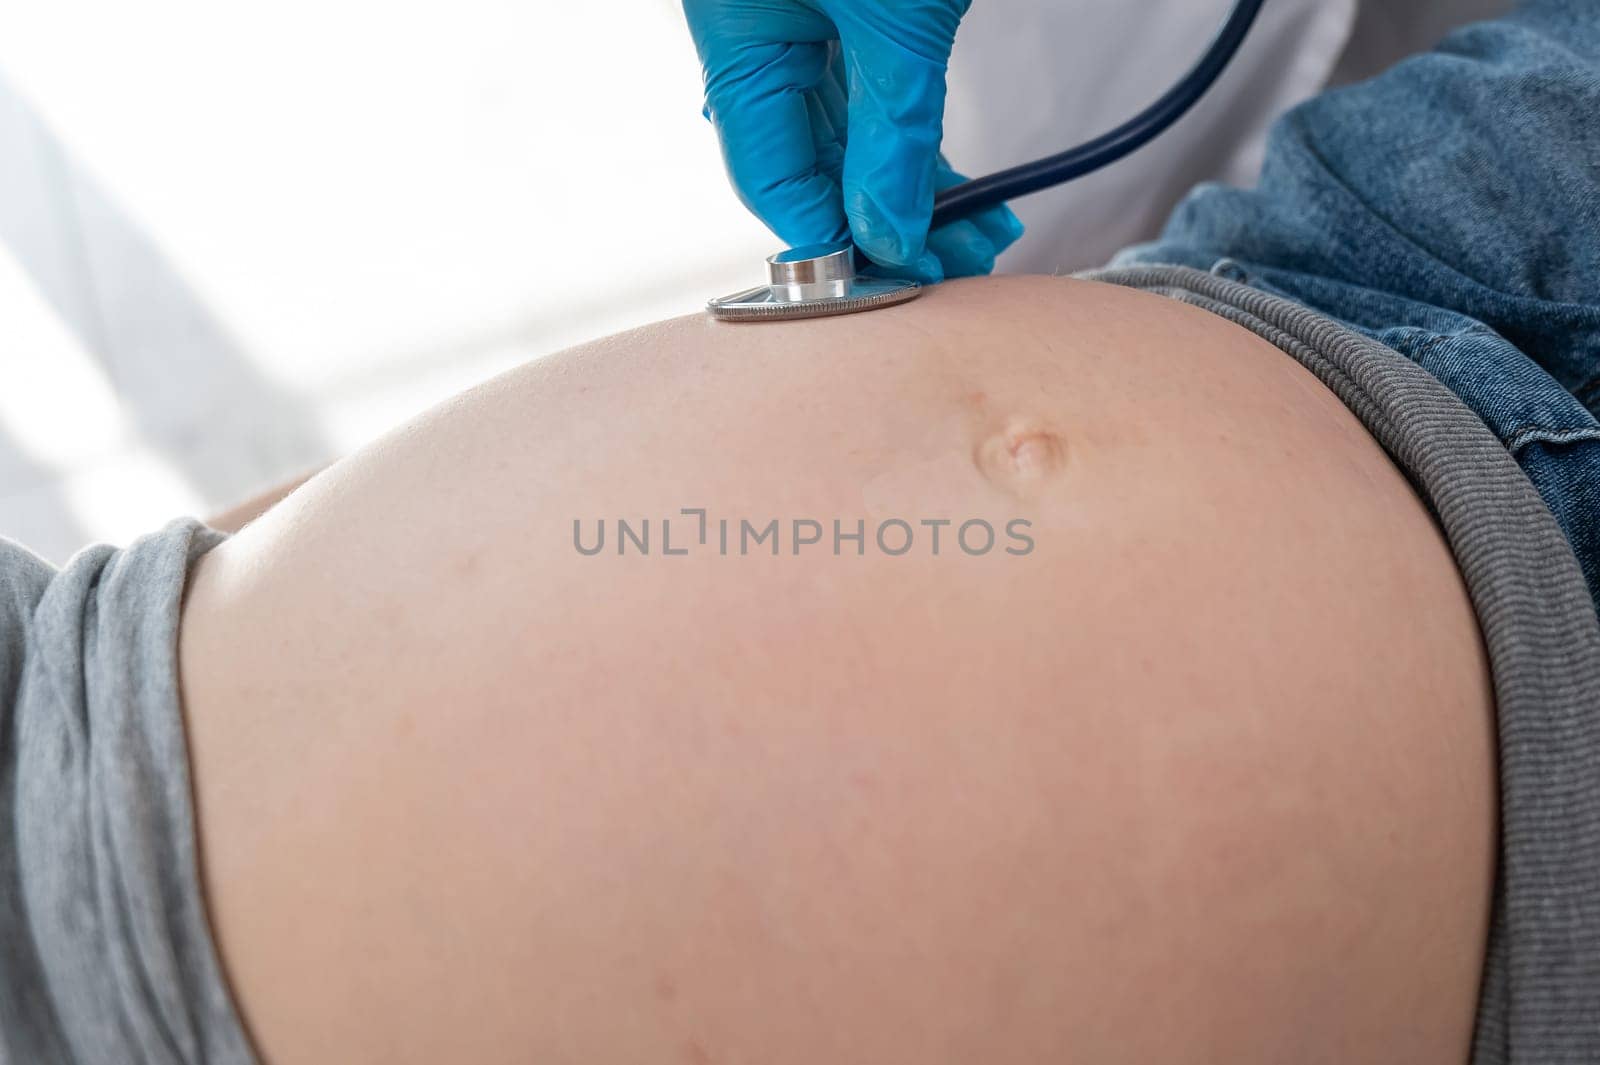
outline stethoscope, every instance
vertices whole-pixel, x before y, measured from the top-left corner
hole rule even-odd
[[[1213,85],[1236,54],[1258,14],[1264,0],[1238,0],[1205,53],[1190,71],[1150,107],[1111,131],[1065,151],[948,188],[935,196],[930,230],[989,207],[1083,177],[1131,154],[1177,122]],[[857,250],[848,242],[836,245],[815,245],[787,250],[767,258],[768,283],[708,302],[707,309],[717,319],[739,321],[789,320],[852,313],[900,303],[920,295],[919,283],[857,273]]]

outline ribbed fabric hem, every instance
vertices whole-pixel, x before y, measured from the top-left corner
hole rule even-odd
[[[1395,461],[1433,511],[1463,574],[1486,644],[1497,702],[1500,811],[1499,864],[1473,1043],[1472,1065],[1557,1065],[1600,1062],[1600,623],[1572,547],[1528,478],[1487,426],[1450,390],[1406,357],[1299,304],[1189,267],[1147,266],[1086,272],[1079,277],[1150,291],[1206,309],[1266,339],[1307,367],[1344,402]]]

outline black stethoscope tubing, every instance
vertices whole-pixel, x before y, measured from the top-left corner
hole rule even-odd
[[[1204,54],[1184,77],[1148,108],[1115,129],[1062,152],[947,188],[935,196],[931,228],[936,228],[995,205],[1085,176],[1133,153],[1175,123],[1210,89],[1237,53],[1265,0],[1238,0]]]

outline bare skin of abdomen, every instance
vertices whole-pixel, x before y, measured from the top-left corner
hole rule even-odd
[[[686,317],[538,361],[466,394],[331,467],[203,561],[186,604],[180,654],[207,895],[224,965],[253,1036],[267,1062],[662,1062],[797,1065],[1374,1062],[1460,1064],[1468,1054],[1494,876],[1496,790],[1493,700],[1475,618],[1447,544],[1400,473],[1334,396],[1284,353],[1220,318],[1149,294],[1058,278],[947,283],[905,307],[807,324],[739,326]],[[742,521],[780,520],[781,550],[738,543]],[[617,518],[652,527],[649,554],[618,538]],[[793,521],[817,521],[823,541],[793,552]],[[734,519],[727,554],[718,549],[718,518]],[[833,520],[866,539],[833,544]]]

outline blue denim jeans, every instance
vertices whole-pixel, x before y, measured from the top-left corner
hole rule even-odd
[[[1259,185],[1251,190],[1201,185],[1178,207],[1158,241],[1121,252],[1114,264],[1169,263],[1211,270],[1314,308],[1410,357],[1456,393],[1495,432],[1547,502],[1575,550],[1595,602],[1600,605],[1600,275],[1600,1],[1531,0],[1503,18],[1465,27],[1428,53],[1410,58],[1369,82],[1324,93],[1286,114],[1273,128]]]

